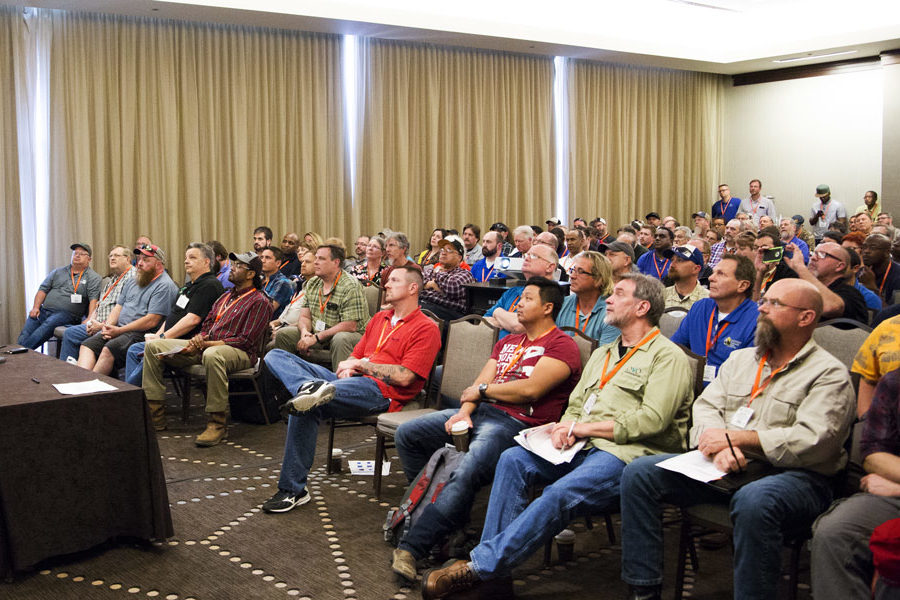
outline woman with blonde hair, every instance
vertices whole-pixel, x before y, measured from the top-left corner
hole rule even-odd
[[[349,271],[352,275],[362,282],[370,282],[376,285],[380,285],[382,280],[381,275],[382,270],[386,265],[384,261],[385,242],[384,239],[377,236],[372,236],[369,241],[366,248],[365,261],[352,267]]]

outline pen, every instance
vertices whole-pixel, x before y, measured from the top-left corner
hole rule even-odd
[[[31,380],[32,382],[40,384],[39,383],[41,382],[36,378],[32,377]]]
[[[744,469],[742,468],[734,450],[732,443],[729,436],[726,431],[725,435],[727,443],[739,469],[739,472],[742,473]]]
[[[575,420],[574,419],[568,431],[566,436],[566,440],[568,440],[568,438],[572,436],[573,431],[576,424]]]

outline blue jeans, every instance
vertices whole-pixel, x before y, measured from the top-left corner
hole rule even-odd
[[[496,464],[502,452],[515,445],[514,436],[528,426],[501,410],[488,404],[481,404],[472,416],[473,426],[469,450],[453,472],[435,502],[428,505],[398,547],[411,552],[418,560],[427,555],[432,546],[467,522],[476,493],[493,479]],[[445,422],[458,412],[454,408],[427,415],[401,425],[395,435],[395,444],[408,480],[412,481],[427,463],[433,453],[452,438],[444,429]]]
[[[270,352],[263,358],[270,373],[281,381],[290,394],[295,395],[303,383],[312,380],[323,380],[333,383],[337,392],[331,401],[305,413],[289,417],[283,462],[278,486],[280,490],[299,494],[305,489],[308,474],[313,462],[319,423],[322,419],[341,418],[355,418],[383,412],[389,407],[389,400],[382,395],[375,381],[368,377],[354,377],[338,379],[336,374],[325,368],[306,361],[286,351],[277,349]]]
[[[61,342],[60,353],[60,359],[64,361],[71,357],[78,360],[80,350],[79,348],[82,342],[89,337],[86,324],[77,324],[67,328]]]
[[[730,497],[709,486],[673,472],[657,467],[656,463],[673,455],[640,457],[625,468],[621,481],[622,533],[622,578],[628,585],[661,585],[663,569],[663,536],[660,505],[667,502],[683,506],[700,503],[730,503],[734,548],[734,598],[768,600],[775,597],[781,566],[783,530],[809,524],[830,505],[832,497],[831,480],[823,475],[801,470],[790,470],[763,478],[744,486]]]
[[[142,386],[143,365],[143,355],[146,342],[138,342],[129,347],[126,354],[125,375],[125,381],[130,384],[140,387]]]
[[[480,543],[471,551],[470,556],[476,574],[483,580],[508,575],[513,568],[522,563],[577,516],[592,514],[618,506],[619,482],[625,463],[610,453],[593,448],[579,452],[570,463],[555,465],[518,446],[504,452],[497,467]],[[529,504],[529,494],[531,485],[550,483],[536,499]]]
[[[51,338],[56,327],[73,324],[78,321],[78,317],[64,310],[52,310],[41,307],[38,318],[28,317],[18,338],[17,342],[20,346],[35,349]]]

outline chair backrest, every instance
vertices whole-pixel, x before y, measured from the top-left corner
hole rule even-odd
[[[444,356],[444,367],[438,399],[443,395],[458,399],[466,388],[471,385],[489,359],[499,336],[499,329],[478,315],[468,315],[449,323]]]
[[[687,357],[692,371],[692,375],[694,398],[696,398],[702,393],[704,388],[703,381],[703,376],[706,363],[706,358],[694,353],[684,345],[678,344]]]
[[[849,370],[852,366],[855,356],[871,331],[869,327],[855,321],[847,319],[835,319],[818,324],[813,333],[813,340],[843,363]],[[834,325],[841,325],[850,326],[850,328],[841,328]]]
[[[682,309],[675,307],[666,310],[660,317],[659,328],[661,332],[665,337],[670,338],[677,330],[683,318],[686,316],[687,312]]]
[[[374,316],[380,309],[383,292],[383,290],[379,285],[364,284],[363,288],[363,292],[367,302],[369,311],[370,317]]]
[[[582,369],[583,369],[592,354],[599,344],[598,340],[590,337],[574,327],[567,326],[560,329],[572,336],[579,349]]]

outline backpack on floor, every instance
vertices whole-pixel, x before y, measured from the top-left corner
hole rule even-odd
[[[446,483],[465,454],[451,447],[444,447],[439,449],[432,455],[427,464],[407,488],[399,507],[388,511],[387,517],[383,527],[384,539],[393,545],[397,546],[421,515],[427,505],[434,502],[441,492]]]

